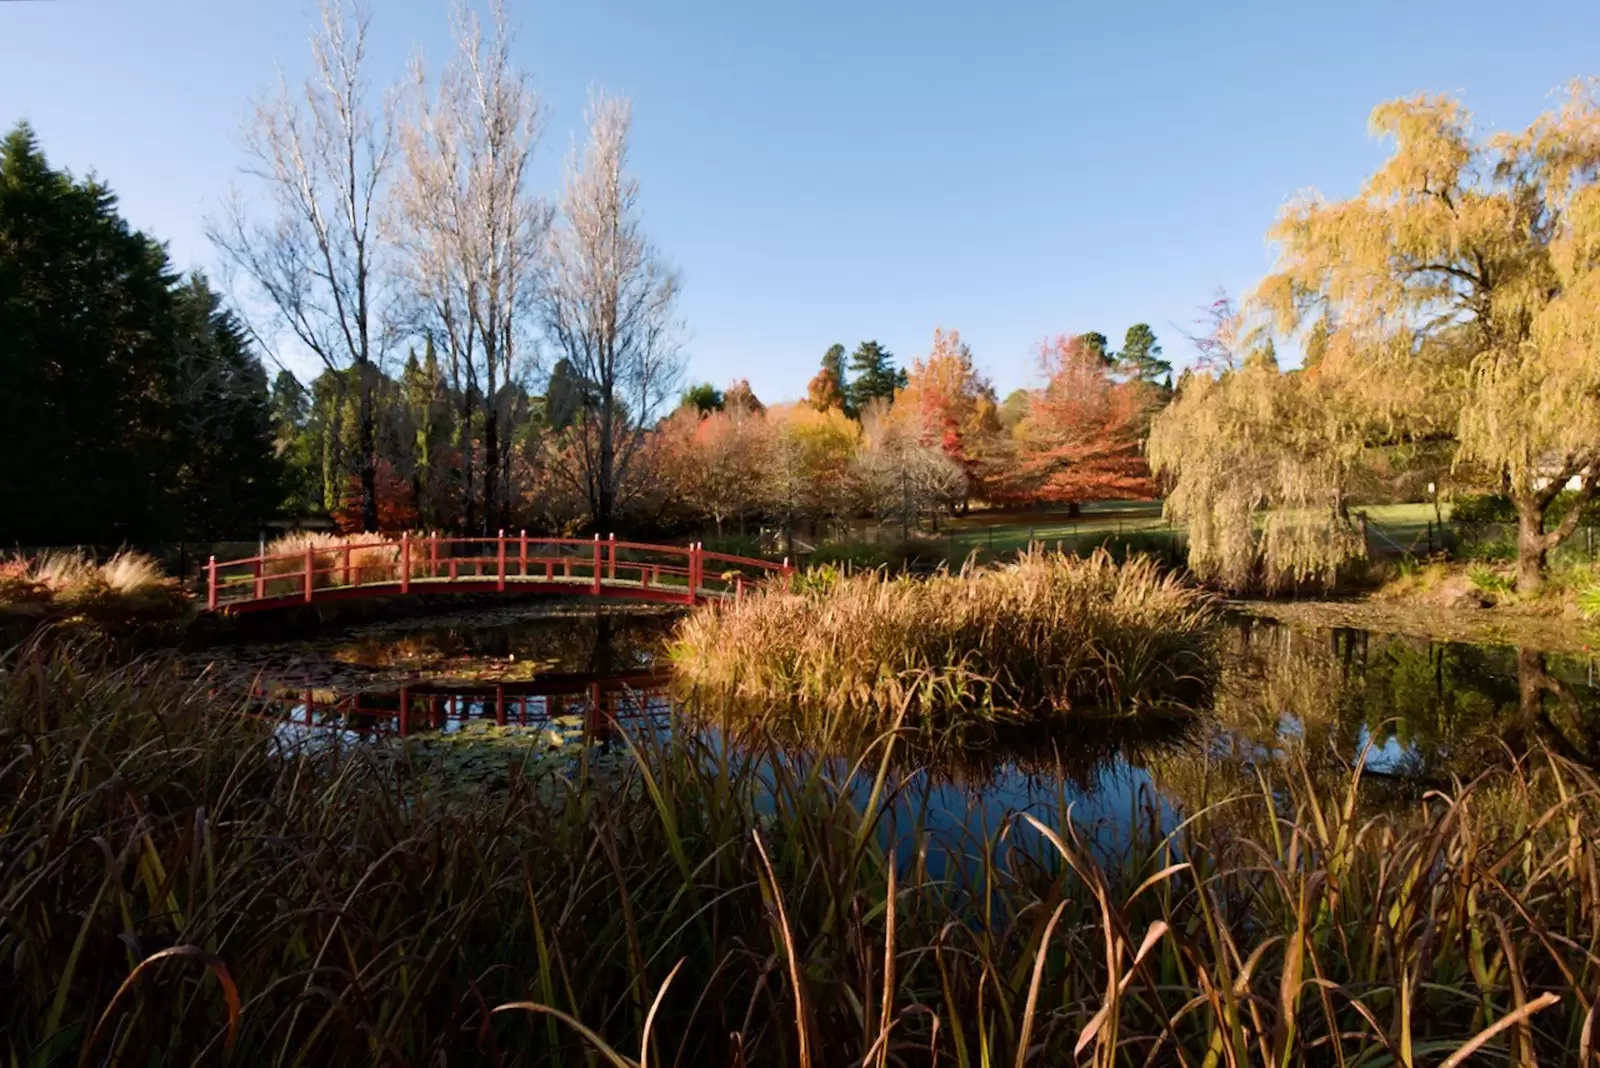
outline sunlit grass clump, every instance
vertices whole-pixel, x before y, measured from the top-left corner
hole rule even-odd
[[[276,538],[266,546],[265,572],[268,577],[266,592],[273,596],[296,593],[304,588],[305,555],[310,552],[314,565],[313,586],[324,589],[345,582],[344,568],[348,552],[349,580],[358,583],[375,583],[398,580],[400,572],[400,548],[377,535],[367,534],[340,535],[320,532],[294,532]],[[419,553],[412,563],[412,575],[419,574],[425,560]]]
[[[710,606],[686,618],[676,632],[671,652],[675,670],[702,695],[828,711],[873,710],[889,714],[906,704],[924,713],[958,710],[996,719],[1024,719],[1039,713],[1130,710],[1193,700],[1212,677],[1220,617],[1213,599],[1141,556],[1119,564],[1103,551],[1085,559],[1069,554],[1034,552],[1009,565],[921,579],[877,573],[802,579],[792,587],[773,586],[740,601]]]
[[[0,611],[36,615],[53,615],[76,612],[117,615],[172,615],[181,610],[184,598],[176,580],[165,574],[156,560],[142,553],[124,550],[101,562],[78,550],[50,550],[34,556],[14,556],[0,560]]]

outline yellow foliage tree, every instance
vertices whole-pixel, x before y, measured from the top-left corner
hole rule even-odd
[[[841,511],[848,500],[851,465],[861,434],[860,425],[836,407],[821,411],[804,402],[769,407],[763,424],[770,436],[762,452],[767,464],[764,481],[767,511],[782,521],[787,541],[792,542],[792,530],[795,519],[805,519],[813,523]]]
[[[1272,574],[1331,567],[1349,539],[1324,536],[1328,558],[1275,560],[1271,551],[1272,522],[1257,523],[1262,514],[1313,507],[1330,525],[1339,523],[1349,482],[1364,451],[1425,439],[1454,442],[1457,470],[1479,472],[1511,497],[1519,516],[1518,587],[1529,592],[1540,585],[1547,554],[1575,529],[1580,507],[1553,521],[1550,509],[1561,489],[1574,480],[1578,507],[1592,498],[1600,479],[1600,122],[1593,84],[1579,84],[1562,107],[1521,131],[1476,141],[1465,109],[1449,97],[1419,96],[1382,104],[1372,112],[1372,130],[1394,141],[1394,152],[1353,198],[1331,203],[1311,194],[1288,207],[1271,231],[1280,259],[1250,305],[1283,336],[1299,338],[1307,354],[1306,371],[1252,384],[1241,368],[1190,378],[1178,403],[1161,417],[1151,443],[1152,458],[1175,480],[1172,510],[1204,535],[1190,546],[1204,552],[1206,522],[1233,524],[1214,544],[1250,545]],[[1234,455],[1254,457],[1278,473],[1262,487],[1232,491],[1206,472],[1228,468]],[[1187,437],[1211,458],[1185,456]],[[1270,401],[1249,400],[1248,388],[1264,389]]]

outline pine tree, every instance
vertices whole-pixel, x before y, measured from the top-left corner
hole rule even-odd
[[[904,387],[907,382],[907,372],[894,366],[893,355],[873,339],[861,343],[850,357],[849,368],[851,375],[844,390],[854,412],[863,411],[875,398],[892,402],[896,390]]]
[[[1128,327],[1121,352],[1117,354],[1117,370],[1126,377],[1154,386],[1160,385],[1164,381],[1170,382],[1172,363],[1161,358],[1162,349],[1151,327],[1143,322]]]
[[[196,274],[175,294],[178,354],[177,435],[174,444],[179,463],[168,486],[171,496],[169,506],[180,533],[190,536],[250,535],[259,531],[263,522],[279,510],[284,468],[274,448],[273,415],[265,370],[250,347],[243,327],[201,275]]]
[[[261,462],[267,447],[265,376],[248,353],[242,332],[202,285],[182,288],[161,244],[127,225],[110,190],[94,179],[80,180],[50,167],[30,127],[21,123],[0,144],[0,383],[0,423],[11,449],[0,471],[0,543],[45,544],[78,542],[104,544],[179,535],[204,522],[240,526],[256,508],[255,489],[271,481]],[[243,486],[251,489],[238,509],[207,505],[207,515],[187,513],[199,498],[216,502]],[[209,448],[225,450],[218,458],[197,454]]]

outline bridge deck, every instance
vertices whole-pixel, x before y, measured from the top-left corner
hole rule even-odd
[[[437,536],[308,545],[306,549],[221,562],[212,557],[207,566],[207,609],[224,612],[249,612],[331,600],[436,594],[495,592],[565,596],[576,594],[619,600],[671,604],[696,604],[706,600],[741,596],[747,587],[792,572],[789,564],[703,551],[702,545],[674,546],[595,539],[531,539],[524,533],[508,537],[503,533],[495,538],[441,538]]]

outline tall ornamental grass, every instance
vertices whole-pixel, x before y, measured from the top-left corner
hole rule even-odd
[[[959,712],[996,720],[1025,720],[1041,713],[1124,710],[1195,699],[1212,680],[1221,618],[1212,599],[1142,556],[1119,564],[1103,551],[1088,558],[1037,550],[1004,567],[973,568],[923,579],[872,572],[851,576],[803,577],[791,586],[774,585],[736,602],[709,605],[687,617],[678,628],[670,651],[676,673],[701,696],[743,702],[768,714],[789,708],[827,712],[849,709],[879,716],[913,690],[919,714]]]
[[[276,538],[266,546],[266,594],[276,596],[297,593],[304,589],[303,577],[307,551],[311,553],[315,569],[313,588],[326,588],[343,584],[346,549],[349,553],[351,582],[374,583],[399,580],[400,550],[396,544],[377,544],[384,536],[371,534],[338,535],[321,532],[293,532]],[[426,562],[414,555],[411,571],[417,576]]]
[[[555,784],[516,773],[477,794],[431,790],[443,770],[407,743],[282,751],[269,730],[156,661],[117,666],[63,645],[24,650],[0,678],[0,1059],[15,1065],[643,1065],[1462,1065],[1480,1063],[1590,1063],[1600,976],[1600,784],[1590,772],[1541,753],[1397,809],[1365,810],[1357,755],[1337,783],[1306,776],[1293,749],[1257,765],[1254,784],[1197,808],[1167,834],[1149,797],[1125,853],[1098,855],[1079,840],[1068,798],[984,831],[933,833],[898,786],[902,847],[883,844],[896,735],[888,731],[858,758],[871,790],[851,788],[793,751],[725,748],[686,734],[632,739],[628,764],[597,779],[581,759]]]
[[[92,614],[174,614],[181,610],[185,599],[177,580],[165,574],[153,557],[124,549],[102,562],[79,550],[48,550],[37,555],[0,558],[0,611],[42,614],[77,612]]]
[[[893,1065],[1422,1065],[1591,1063],[1600,975],[1600,785],[1590,772],[1540,752],[1400,808],[1365,810],[1356,753],[1340,782],[1306,776],[1294,746],[1257,764],[1253,784],[1194,810],[1168,834],[1148,795],[1126,851],[1100,856],[1079,838],[1067,797],[986,831],[937,833],[921,822],[910,785],[886,786],[898,736],[887,732],[858,757],[869,789],[850,788],[796,751],[762,748],[754,725],[739,749],[682,735],[633,739],[625,767],[596,778],[581,759],[556,783],[515,774],[476,794],[430,789],[442,770],[410,743],[282,751],[269,730],[155,660],[119,666],[60,644],[23,650],[0,677],[0,1062],[21,1065]],[[889,805],[900,814],[900,848],[884,847]]]

